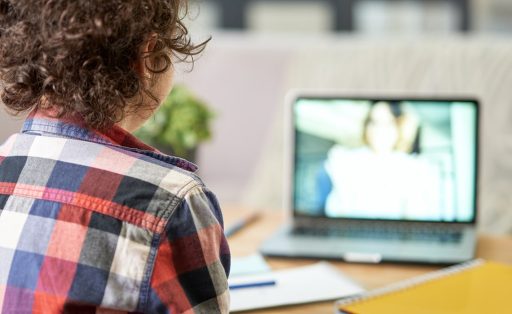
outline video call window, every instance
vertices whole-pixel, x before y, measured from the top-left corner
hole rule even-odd
[[[348,218],[467,222],[472,220],[475,203],[477,126],[477,108],[475,102],[412,101],[311,99],[296,100],[293,108],[295,133],[294,206],[297,213],[307,215]]]

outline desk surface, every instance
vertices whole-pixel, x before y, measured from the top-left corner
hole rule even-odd
[[[401,280],[413,277],[440,268],[435,266],[388,264],[369,265],[365,264],[353,264],[341,262],[331,262],[338,268],[365,288],[370,289],[380,287]],[[273,233],[286,219],[284,213],[272,212],[268,211],[263,213],[262,217],[250,225],[229,238],[232,256],[243,256],[255,253],[261,243]],[[512,263],[512,236],[501,236],[479,235],[477,247],[477,257],[498,261]],[[252,313],[292,313],[296,314],[317,313],[333,313],[333,302],[321,302],[307,305],[280,307],[276,309],[269,309],[249,312]],[[266,258],[269,265],[275,270],[313,264],[315,260],[301,259],[290,259]],[[247,210],[240,210],[236,208],[228,208],[224,210],[225,225],[227,226],[247,214]]]

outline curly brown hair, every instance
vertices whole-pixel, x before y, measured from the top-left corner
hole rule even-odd
[[[203,50],[208,40],[196,45],[192,43],[183,19],[187,13],[187,0],[0,0],[0,87],[1,99],[10,112],[17,114],[38,107],[52,106],[58,108],[61,115],[79,113],[90,127],[104,129],[123,119],[127,112],[136,112],[144,106],[143,95],[149,96],[157,105],[159,100],[148,91],[134,64],[141,58],[141,46],[151,38],[157,40],[154,49],[144,55],[145,67],[156,75],[166,71],[172,66],[174,57],[181,61],[193,61],[193,57]]]

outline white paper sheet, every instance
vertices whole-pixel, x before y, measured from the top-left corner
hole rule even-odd
[[[334,300],[346,296],[362,292],[362,288],[343,275],[340,271],[326,262],[320,262],[315,264],[308,266],[254,275],[241,276],[230,279],[230,284],[256,282],[273,278],[276,282],[276,286],[236,289],[230,291],[231,297],[231,312],[285,305],[307,303],[318,301]]]

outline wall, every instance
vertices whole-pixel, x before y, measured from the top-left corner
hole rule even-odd
[[[4,142],[7,138],[10,135],[20,130],[23,119],[22,117],[12,117],[12,116],[8,114],[1,107],[0,112],[0,143]]]

